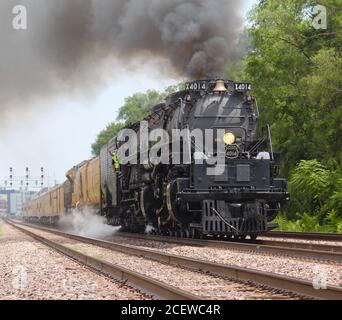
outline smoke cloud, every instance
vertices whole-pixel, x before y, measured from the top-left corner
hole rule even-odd
[[[28,99],[34,99],[60,93],[72,93],[79,90],[87,91],[100,83],[104,71],[101,64],[108,59],[118,58],[121,65],[128,65],[138,57],[146,59],[161,58],[173,67],[170,71],[189,78],[197,78],[222,75],[225,62],[234,52],[237,39],[243,23],[239,13],[244,1],[228,0],[21,0],[1,0],[0,7],[0,120],[7,106],[28,106]],[[27,30],[14,30],[12,23],[14,16],[12,9],[20,3],[27,8]],[[115,70],[110,71],[115,75]]]
[[[76,210],[67,215],[63,215],[60,219],[58,223],[59,227],[63,229],[64,231],[83,236],[94,238],[103,239],[112,235],[119,230],[119,227],[114,227],[106,224],[106,219],[96,214],[94,210],[90,208],[84,208],[81,212]]]

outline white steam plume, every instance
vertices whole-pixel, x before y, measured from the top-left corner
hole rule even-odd
[[[59,219],[58,225],[65,231],[79,235],[94,238],[103,239],[112,235],[119,230],[119,227],[114,227],[106,224],[106,219],[96,214],[95,210],[89,208],[85,208],[80,211],[76,209],[69,214],[64,215]]]

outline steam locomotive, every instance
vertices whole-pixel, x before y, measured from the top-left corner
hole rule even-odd
[[[118,135],[110,140],[101,150],[99,157],[82,163],[71,169],[67,174],[68,179],[65,183],[25,204],[24,209],[24,219],[55,222],[61,214],[67,214],[72,210],[91,206],[107,219],[109,224],[120,226],[125,230],[133,232],[145,232],[147,226],[156,233],[188,237],[215,236],[242,238],[249,236],[253,239],[271,229],[275,225],[270,224],[289,197],[286,180],[278,177],[280,154],[273,151],[270,127],[258,128],[259,111],[256,100],[248,94],[252,84],[221,80],[201,80],[185,83],[185,90],[174,93],[167,97],[164,102],[152,108],[150,114],[141,122],[130,125],[124,130],[134,137],[129,146],[133,148],[133,152],[127,156],[127,136]],[[174,137],[174,130],[181,134],[171,141],[159,139],[148,141],[149,134],[144,135],[145,130],[162,133]],[[154,149],[154,157],[162,159],[162,154],[168,147],[170,152],[164,156],[164,161],[155,161],[150,155]],[[118,155],[120,166],[114,169],[113,155]],[[213,144],[208,143],[207,134],[213,139]],[[194,138],[194,132],[204,133]],[[222,159],[215,163],[214,159]],[[174,144],[178,147],[175,152]]]

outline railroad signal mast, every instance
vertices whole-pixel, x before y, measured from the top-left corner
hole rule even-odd
[[[31,175],[31,172],[28,166],[25,169],[25,176],[16,176],[13,167],[9,167],[9,175],[3,179],[0,183],[0,188],[7,189],[16,189],[28,191],[29,190],[39,190],[45,187],[51,187],[50,182],[53,180],[46,176],[45,172],[44,167],[40,168],[40,175]]]

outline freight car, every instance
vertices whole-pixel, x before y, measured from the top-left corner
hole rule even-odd
[[[125,230],[142,233],[148,225],[156,232],[165,234],[196,237],[206,235],[219,235],[229,237],[245,238],[248,234],[253,239],[271,229],[270,221],[274,219],[289,196],[286,190],[286,180],[277,177],[280,155],[273,150],[271,135],[269,125],[259,129],[258,122],[259,112],[256,100],[248,94],[251,84],[220,80],[203,80],[187,83],[185,90],[172,94],[162,103],[152,108],[150,114],[141,122],[127,126],[126,131],[137,134],[133,144],[137,151],[127,157],[124,147],[128,137],[121,134],[113,138],[102,149],[99,157],[82,163],[70,170],[67,174],[68,180],[61,187],[65,191],[56,196],[63,197],[64,210],[58,214],[64,214],[75,208],[81,209],[86,206],[92,206],[101,214],[105,216],[110,224],[121,226]],[[145,129],[152,131],[157,129],[172,137],[175,130],[182,133],[175,141],[163,143],[161,150],[167,145],[171,153],[165,161],[155,162],[150,156],[156,143],[144,138]],[[28,217],[50,217],[56,212],[48,207],[53,204],[51,192],[28,203],[26,213]],[[212,150],[208,149],[207,134],[210,130],[215,143]],[[197,130],[205,134],[204,141],[199,141],[191,135]],[[113,155],[118,155],[122,165],[115,170],[113,166]],[[223,160],[213,169],[213,159],[223,155]],[[44,202],[40,208],[35,212],[35,202]],[[172,150],[175,143],[180,146],[176,153]],[[225,147],[219,148],[220,143]]]
[[[27,202],[23,206],[23,219],[32,222],[38,222],[46,224],[55,224],[63,214],[67,214],[74,210],[86,207],[94,208],[100,215],[100,176],[99,157],[83,162],[75,166],[66,173],[67,180],[61,185],[56,186],[50,190],[44,190],[33,199]]]
[[[64,195],[65,185],[60,185],[55,187],[48,191],[40,193],[37,197],[23,204],[23,218],[32,222],[36,222],[53,224],[58,220],[59,216],[65,212],[65,199]]]

